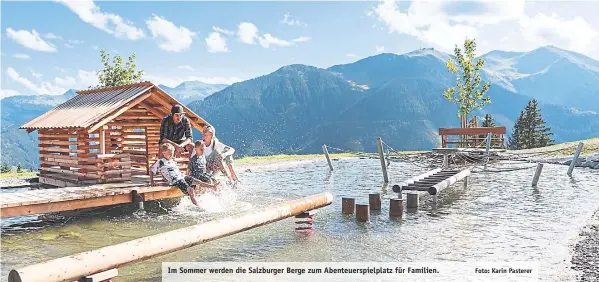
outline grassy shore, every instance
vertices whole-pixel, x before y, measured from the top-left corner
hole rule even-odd
[[[545,147],[532,149],[516,150],[510,152],[534,153],[539,153],[557,150],[565,148],[569,148],[560,151],[549,153],[543,156],[548,158],[555,157],[563,157],[572,156],[575,152],[578,144],[582,142],[584,144],[580,155],[585,155],[595,153],[599,153],[599,137],[594,138],[583,140],[575,141],[557,144]]]
[[[7,178],[27,178],[36,177],[36,172],[32,171],[27,171],[29,172],[23,172],[19,173],[15,172],[4,173],[0,173],[0,179]]]

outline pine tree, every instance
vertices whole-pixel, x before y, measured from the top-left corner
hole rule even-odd
[[[522,128],[521,128],[524,122],[524,111],[521,111],[520,115],[516,121],[513,129],[512,134],[509,138],[508,143],[508,148],[516,150],[521,148],[521,134]]]
[[[551,139],[551,128],[546,126],[546,123],[543,119],[540,112],[537,101],[533,98],[527,105],[520,115],[514,126],[513,133],[509,140],[509,147],[512,149],[523,149],[544,147],[555,141]]]
[[[482,124],[482,127],[495,127],[496,125],[495,121],[494,120],[491,115],[487,113],[488,114],[485,114]]]
[[[17,173],[22,173],[23,171],[22,172],[22,167],[20,163],[18,163],[17,168]]]
[[[10,166],[6,163],[3,163],[0,169],[0,172],[5,173],[9,173],[11,170]]]

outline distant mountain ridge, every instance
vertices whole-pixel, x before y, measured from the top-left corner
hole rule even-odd
[[[458,127],[457,106],[445,100],[442,95],[445,88],[455,85],[455,75],[446,70],[446,60],[452,56],[432,49],[422,49],[401,55],[385,53],[362,59],[350,64],[338,65],[323,69],[299,65],[287,66],[265,76],[242,82],[218,92],[202,101],[197,101],[188,105],[197,113],[205,117],[219,129],[218,137],[245,154],[304,153],[318,153],[322,144],[358,151],[376,151],[375,137],[381,137],[396,149],[428,149],[439,145],[438,127]],[[474,114],[481,116],[486,113],[491,113],[499,124],[507,126],[509,135],[515,120],[531,98],[536,96],[542,106],[542,113],[554,133],[557,143],[593,137],[599,132],[599,114],[590,105],[599,102],[599,96],[592,95],[592,89],[580,94],[589,96],[578,110],[570,108],[574,106],[568,98],[573,94],[553,91],[559,99],[541,96],[542,91],[531,93],[530,82],[524,79],[516,80],[520,71],[550,66],[556,61],[554,57],[544,63],[543,57],[518,64],[516,57],[528,59],[531,53],[561,54],[553,50],[546,52],[541,48],[528,52],[492,52],[482,56],[502,54],[511,56],[506,73],[499,73],[499,78],[490,76],[504,59],[496,57],[482,75],[493,83],[488,93],[493,102]],[[328,97],[332,93],[346,93],[335,97],[348,96],[346,100],[337,98],[326,105],[327,117],[322,119],[323,108],[318,104],[310,106],[319,96]],[[554,78],[545,82],[547,88],[560,89],[560,84],[570,83],[556,78],[566,74],[552,73],[561,69],[548,69]],[[321,78],[336,76],[335,83],[325,83],[321,80],[299,79],[305,77],[314,77],[317,72]],[[359,85],[362,92],[356,97],[346,90]],[[313,99],[298,103],[298,93],[304,93]],[[571,68],[586,70],[593,69],[579,66],[582,60],[572,63]],[[595,77],[585,77],[587,84],[595,83]],[[559,100],[563,104],[551,104]],[[312,71],[306,76],[306,70]]]
[[[199,81],[186,81],[173,88],[163,85],[158,85],[158,87],[168,93],[176,99],[182,103],[187,104],[197,100],[201,100],[210,95],[223,89],[229,85],[225,84],[209,84]]]
[[[439,145],[438,127],[458,127],[457,106],[443,99],[443,90],[455,84],[455,75],[446,70],[446,61],[451,55],[429,48],[417,50],[401,55],[386,53],[365,58],[349,64],[337,65],[324,69],[303,65],[284,66],[271,73],[228,86],[221,85],[207,86],[200,82],[185,82],[173,88],[158,86],[216,126],[218,138],[236,148],[238,153],[246,155],[289,153],[319,153],[323,144],[356,151],[376,151],[374,139],[380,137],[397,150],[428,149]],[[518,115],[533,96],[540,101],[543,116],[555,134],[556,143],[596,137],[599,130],[599,95],[595,92],[598,81],[599,62],[579,54],[547,46],[527,52],[492,51],[481,56],[486,62],[482,73],[483,79],[492,83],[489,95],[493,102],[474,114],[480,116],[490,112],[499,124],[507,126],[509,134]],[[17,159],[35,165],[37,161],[36,146],[37,138],[13,127],[6,134],[3,122],[2,156],[14,163]],[[50,109],[37,106],[35,111],[24,106],[34,102],[21,102],[21,108],[6,115],[17,127],[28,120],[16,121],[21,116],[34,117]],[[2,117],[5,121],[5,103],[11,104],[20,99],[2,100],[3,111]],[[219,88],[214,94],[205,96],[203,90]],[[8,146],[21,146],[15,153],[5,150]],[[21,140],[14,140],[9,136],[20,136]],[[186,103],[189,97],[199,98]]]

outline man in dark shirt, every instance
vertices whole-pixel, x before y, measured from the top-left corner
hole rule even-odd
[[[177,104],[172,107],[170,116],[169,114],[162,120],[160,132],[160,144],[169,143],[173,145],[177,153],[180,153],[184,151],[191,152],[193,148],[192,142],[192,138],[191,124],[188,118],[184,115],[185,113],[182,107]]]

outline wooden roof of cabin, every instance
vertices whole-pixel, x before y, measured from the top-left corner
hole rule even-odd
[[[193,127],[201,130],[208,123],[184,105],[155,85],[148,81],[138,83],[113,87],[103,88],[90,90],[78,91],[76,96],[53,109],[21,126],[20,129],[25,129],[29,132],[39,129],[82,128],[86,128],[91,132],[125,112],[130,108],[139,105],[161,118],[170,113],[170,107],[175,104],[179,104],[184,108],[186,115],[191,121]]]

